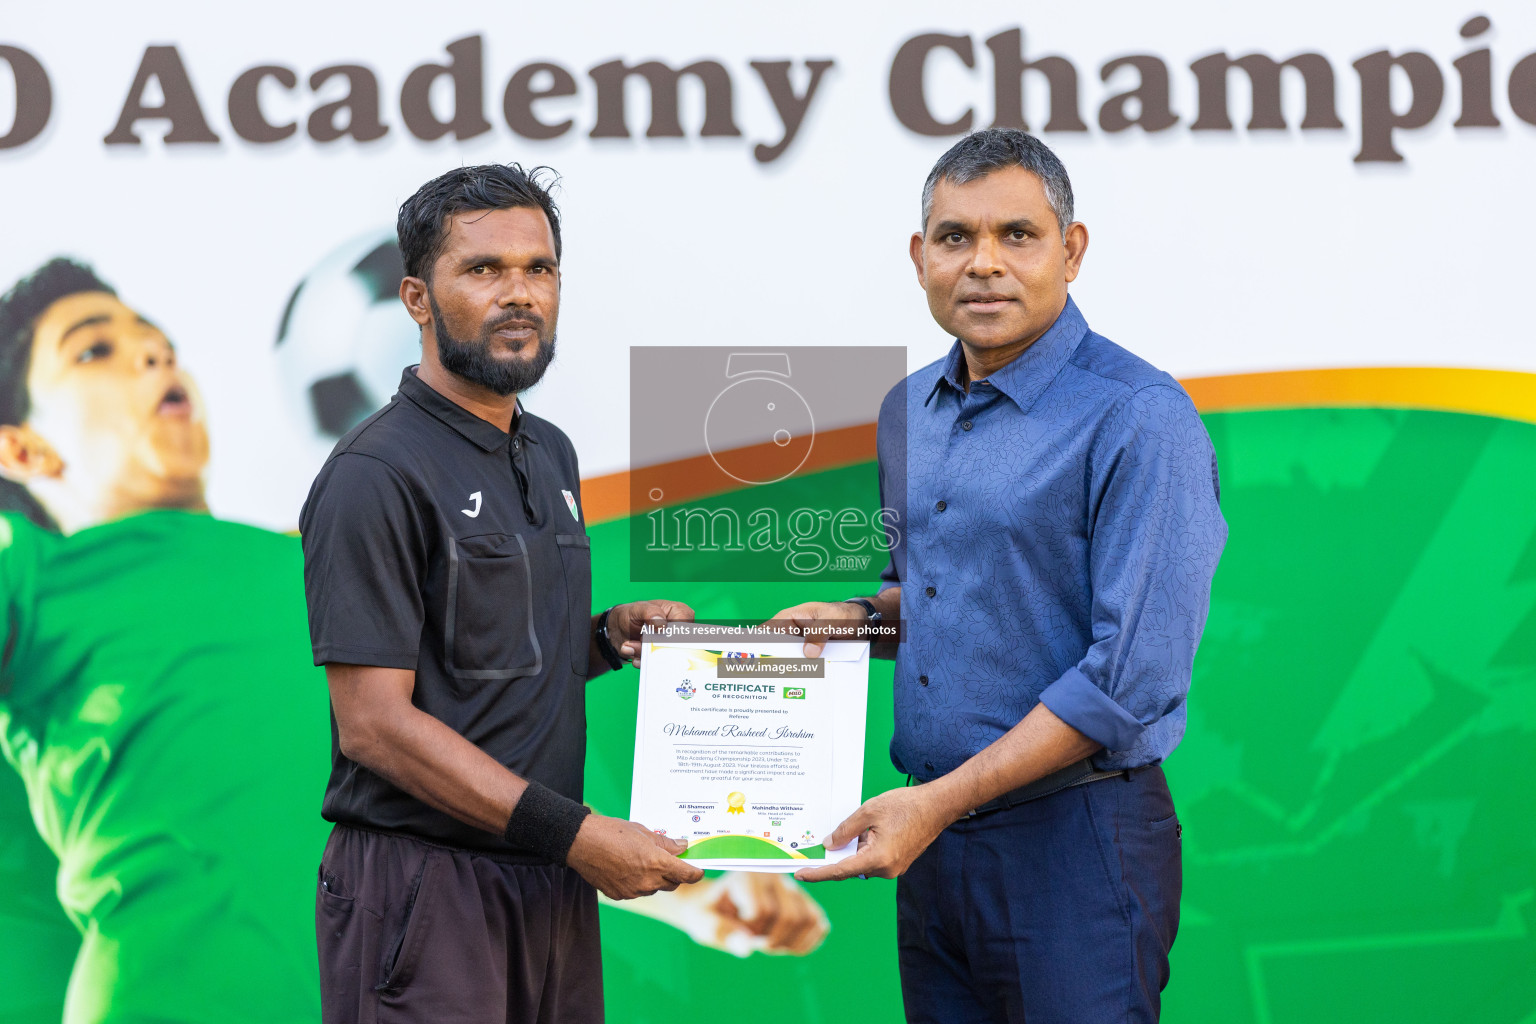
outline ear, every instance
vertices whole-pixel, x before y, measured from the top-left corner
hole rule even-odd
[[[26,484],[38,478],[60,478],[64,469],[63,460],[46,440],[28,425],[2,425],[0,429],[0,477],[21,484]]]
[[[909,241],[909,254],[915,268],[920,285],[926,290],[925,270],[923,260],[923,234],[919,232],[914,232]]]
[[[1089,241],[1088,230],[1083,223],[1074,221],[1067,228],[1064,244],[1066,258],[1065,279],[1070,284],[1078,276]]]
[[[409,314],[415,322],[424,327],[431,323],[431,312],[426,281],[409,276],[402,279],[400,286],[399,295]]]

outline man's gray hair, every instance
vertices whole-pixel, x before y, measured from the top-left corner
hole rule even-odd
[[[934,165],[925,183],[922,194],[922,230],[926,231],[936,185],[941,179],[960,186],[978,179],[995,170],[1016,166],[1030,171],[1041,179],[1047,201],[1057,218],[1063,239],[1074,214],[1073,192],[1066,169],[1054,152],[1036,137],[1022,130],[1010,128],[987,128],[971,133],[951,147]]]

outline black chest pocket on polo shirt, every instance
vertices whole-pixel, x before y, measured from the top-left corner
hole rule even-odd
[[[590,539],[584,534],[572,535],[556,535],[556,541],[559,548],[567,591],[571,664],[573,671],[584,678],[588,675],[591,637],[590,623],[592,612],[592,585]]]
[[[450,675],[463,680],[505,679],[537,674],[542,669],[542,654],[534,627],[531,564],[523,537],[518,535],[490,534],[449,540],[448,604],[445,619],[445,659]]]

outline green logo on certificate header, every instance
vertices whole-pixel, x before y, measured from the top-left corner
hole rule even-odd
[[[785,699],[804,699],[805,695],[805,688],[801,687],[786,687],[783,692]]]

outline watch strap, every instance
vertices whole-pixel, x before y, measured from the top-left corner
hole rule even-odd
[[[882,613],[869,600],[862,598],[847,599],[844,603],[850,603],[858,605],[862,607],[866,610],[868,616],[869,622],[874,623],[880,622],[882,618]]]
[[[595,641],[599,652],[610,669],[617,670],[622,668],[626,662],[612,644],[608,631],[608,617],[613,609],[611,607],[601,612],[598,618],[595,633]]]

